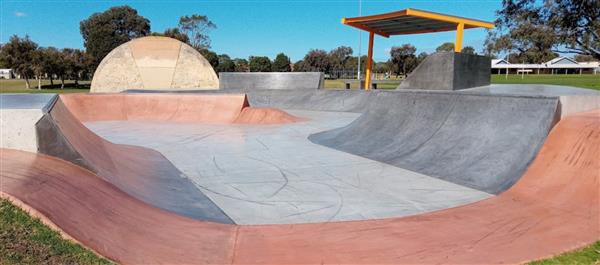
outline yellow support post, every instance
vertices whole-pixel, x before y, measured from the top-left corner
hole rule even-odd
[[[458,53],[459,53],[462,51],[463,33],[465,24],[463,23],[459,23],[457,26],[456,38],[454,51]]]
[[[370,90],[371,84],[372,63],[373,53],[374,32],[369,32],[369,40],[368,51],[368,55],[365,75],[366,73],[365,80],[365,90]]]

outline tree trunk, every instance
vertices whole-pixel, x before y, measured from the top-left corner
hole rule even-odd
[[[61,89],[60,87],[61,90],[64,89],[64,85],[65,85],[64,81],[64,77],[61,76]]]
[[[41,76],[37,76],[38,86],[38,90],[41,90]]]
[[[51,75],[49,76],[51,87],[55,86],[54,85],[53,80],[53,76]]]
[[[27,90],[28,89],[30,89],[30,87],[29,78],[25,76],[24,77]]]

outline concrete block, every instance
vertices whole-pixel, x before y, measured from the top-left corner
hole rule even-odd
[[[56,94],[0,94],[0,148],[5,148],[16,149],[31,152],[37,152],[37,142],[35,125],[42,117],[54,100]]]
[[[398,87],[398,89],[412,89],[435,90],[457,90],[488,85],[490,84],[490,71],[491,63],[489,58],[482,56],[469,54],[449,52],[435,53],[430,55],[420,64],[413,71]]]
[[[280,72],[258,73],[241,73],[224,72],[219,73],[220,83],[220,89],[304,89],[320,89],[324,88],[324,75],[320,72]]]

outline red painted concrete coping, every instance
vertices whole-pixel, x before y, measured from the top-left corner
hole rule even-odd
[[[235,123],[258,124],[280,124],[301,121],[302,119],[293,116],[283,111],[270,108],[255,108],[250,106],[245,94],[224,95],[172,94],[78,94],[60,95],[59,98],[76,118],[82,122],[117,120],[140,121],[161,121],[195,123]]]
[[[506,192],[496,197],[464,206],[410,217],[360,221],[314,224],[247,226],[224,225],[190,220],[149,206],[131,197],[84,169],[54,158],[14,150],[2,149],[1,161],[2,192],[16,198],[45,216],[69,235],[108,258],[127,264],[167,263],[172,264],[232,263],[237,264],[344,264],[469,263],[519,263],[556,254],[594,242],[600,238],[600,109],[593,112],[574,115],[559,122],[551,132],[537,157],[519,182]]]

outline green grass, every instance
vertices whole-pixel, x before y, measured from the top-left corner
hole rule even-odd
[[[30,80],[31,89],[26,88],[25,80],[19,79],[0,79],[0,93],[84,93],[89,92],[90,81],[79,81],[79,85],[76,87],[73,80],[65,80],[65,89],[60,89],[60,80],[54,80],[54,84],[53,87],[50,83],[50,80],[42,80],[42,89],[40,90],[37,89],[37,80]]]
[[[591,74],[582,74],[584,75],[575,74],[563,75],[565,74],[549,75],[538,75],[534,74],[526,75],[522,78],[522,76],[513,74],[507,77],[504,75],[499,75],[493,74],[491,80],[492,83],[501,84],[540,84],[561,85],[600,90],[600,74],[595,75]]]
[[[73,242],[63,239],[58,232],[52,230],[37,219],[33,218],[23,211],[6,200],[0,198],[0,264],[4,265],[13,264],[112,264],[111,262],[98,256],[92,252]]]
[[[597,242],[589,246],[582,249],[570,252],[564,253],[558,256],[551,258],[543,260],[531,262],[530,265],[554,265],[563,264],[582,265],[586,265],[591,264],[596,265],[600,264],[600,241]]]

